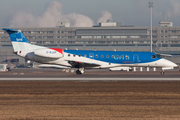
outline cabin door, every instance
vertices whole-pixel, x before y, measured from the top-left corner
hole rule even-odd
[[[139,60],[139,55],[135,54],[133,57],[133,62],[134,64],[138,64]]]

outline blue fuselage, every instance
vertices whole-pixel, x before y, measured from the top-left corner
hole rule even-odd
[[[84,57],[96,60],[110,63],[121,64],[133,64],[144,63],[153,62],[158,60],[161,59],[161,58],[154,53],[150,52],[138,52],[122,51],[98,51],[82,50],[64,50],[64,52],[68,53],[75,56],[75,55],[80,57]]]

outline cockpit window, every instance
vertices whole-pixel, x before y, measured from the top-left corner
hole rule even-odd
[[[156,58],[156,55],[152,55],[152,58]]]
[[[155,56],[158,58],[162,58],[162,56],[158,55]]]
[[[152,58],[161,58],[161,56],[156,54],[157,55],[152,55]]]

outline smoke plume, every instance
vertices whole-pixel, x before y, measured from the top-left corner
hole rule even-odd
[[[180,16],[180,1],[178,0],[169,0],[169,2],[171,6],[170,11],[169,9],[167,13],[168,17],[175,17]]]
[[[92,19],[91,19],[87,16],[80,14],[75,13],[67,14],[63,14],[62,7],[62,6],[59,2],[55,1],[54,1],[50,3],[50,4],[47,8],[45,12],[41,15],[40,16],[34,15],[30,12],[24,11],[17,12],[12,18],[9,23],[10,25],[10,27],[55,27],[58,21],[65,21],[70,22],[71,26],[74,27],[90,27],[95,24],[94,23]]]
[[[102,13],[101,11],[102,15],[98,20],[97,22],[99,23],[102,22],[106,22],[108,20],[112,20],[112,16],[110,12],[106,11],[102,11]]]

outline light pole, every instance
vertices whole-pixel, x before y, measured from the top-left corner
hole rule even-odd
[[[151,28],[151,53],[152,51],[152,12],[153,2],[149,2],[150,14],[150,22],[151,26],[150,24]]]

